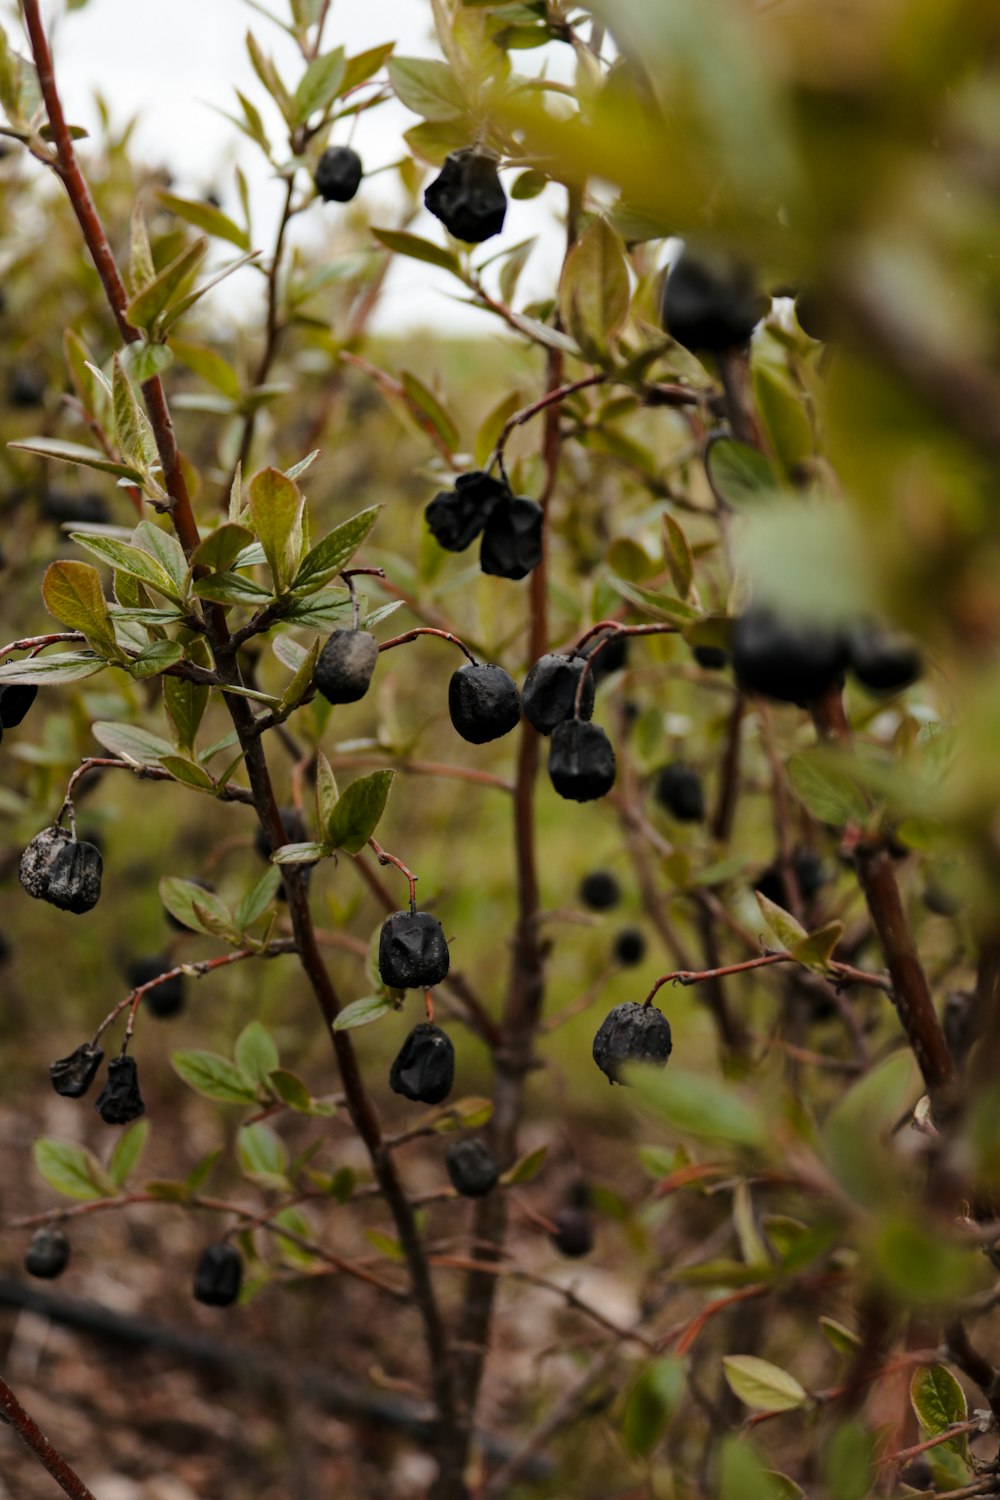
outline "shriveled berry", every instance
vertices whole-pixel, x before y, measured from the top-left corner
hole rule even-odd
[[[4,729],[16,728],[22,721],[36,698],[38,689],[35,684],[14,684],[0,687],[0,725]]]
[[[680,761],[662,767],[654,784],[654,795],[660,806],[676,820],[682,822],[701,822],[705,816],[704,793],[700,775],[696,769]]]
[[[733,623],[731,643],[733,665],[737,676],[744,687],[775,700],[800,704],[819,697],[837,681],[845,664],[846,652],[842,632],[832,627],[781,617],[766,606],[752,606]]]
[[[570,1258],[580,1258],[590,1253],[594,1244],[594,1228],[591,1214],[585,1206],[567,1205],[560,1209],[555,1216],[554,1229],[550,1237],[553,1246],[562,1254]]]
[[[507,672],[499,665],[467,663],[454,672],[449,682],[449,712],[453,726],[463,739],[474,744],[483,744],[504,736],[516,727],[521,718],[521,700],[516,684]]]
[[[585,654],[546,653],[533,664],[525,680],[522,695],[522,705],[525,716],[540,735],[550,735],[557,725],[574,715],[577,690],[586,665]],[[595,701],[595,671],[591,670],[586,676],[580,702],[579,717],[587,721],[592,717]]]
[[[645,936],[639,928],[629,927],[619,931],[615,938],[613,952],[615,960],[624,967],[632,967],[641,963],[645,956],[647,944]]]
[[[582,903],[590,909],[596,911],[610,910],[621,901],[621,888],[614,875],[604,870],[597,870],[586,874],[580,885],[579,893]]]
[[[19,879],[24,889],[32,896],[47,901],[60,909],[82,914],[95,906],[100,896],[103,864],[100,852],[94,845],[74,839],[67,830],[53,826],[40,832],[29,844],[22,855],[19,868]]]
[[[95,1103],[95,1107],[105,1123],[112,1125],[126,1124],[144,1114],[145,1108],[139,1090],[136,1060],[126,1055],[113,1058],[108,1065],[108,1078]]]
[[[758,294],[746,267],[720,261],[711,263],[685,248],[669,270],[663,296],[663,320],[666,330],[675,341],[694,353],[715,352],[746,345],[767,305]]]
[[[480,549],[480,565],[483,573],[516,581],[524,577],[540,564],[542,553],[543,511],[536,501],[523,497],[513,496],[494,507],[484,527]]]
[[[346,146],[333,146],[325,149],[320,158],[315,171],[314,180],[317,192],[324,201],[348,202],[355,197],[363,175],[363,166],[360,158],[354,150]]]
[[[164,908],[164,915],[168,926],[177,931],[188,932],[189,928],[175,917],[170,911]],[[187,883],[192,884],[209,893],[214,893],[215,888],[212,883],[193,875],[185,877]],[[263,837],[263,830],[258,827],[257,834]]]
[[[548,761],[548,772],[554,790],[562,797],[579,802],[594,800],[607,794],[614,784],[616,772],[614,751],[608,736],[598,725],[571,718],[560,724],[553,730]]]
[[[422,1022],[415,1027],[407,1037],[390,1070],[390,1085],[393,1091],[414,1101],[434,1105],[441,1103],[451,1091],[454,1080],[454,1050],[450,1039],[445,1032],[432,1023]]]
[[[672,1049],[671,1029],[665,1016],[653,1006],[634,1002],[625,1002],[614,1007],[605,1018],[598,1030],[593,1043],[593,1059],[612,1084],[624,1082],[619,1075],[621,1066],[628,1062],[642,1062],[665,1066]]]
[[[378,644],[371,634],[362,630],[338,629],[331,634],[318,655],[313,680],[318,691],[332,704],[345,704],[359,701],[367,693],[378,657]]]
[[[184,975],[175,975],[144,991],[143,1002],[151,1013],[160,1018],[168,1018],[181,1011],[185,1001]],[[166,955],[139,957],[128,967],[128,982],[133,989],[148,983],[173,966]]]
[[[707,670],[720,670],[726,667],[729,661],[729,653],[722,648],[706,645],[695,645],[692,650],[695,661],[703,668]]]
[[[509,501],[512,497],[507,484],[483,471],[474,471],[456,477],[454,489],[439,492],[426,508],[425,518],[430,530],[440,546],[450,551],[461,552],[480,534],[493,510],[500,501]]]
[[[438,177],[429,185],[424,194],[424,202],[429,211],[442,222],[453,236],[468,243],[480,243],[499,233],[503,226],[507,203],[505,192],[499,180],[497,160],[492,154],[473,148],[464,148],[448,154]]]
[[[383,983],[390,988],[430,988],[443,981],[449,971],[450,955],[443,929],[438,919],[428,912],[398,911],[387,918],[382,926],[379,939],[378,968]]]
[[[70,1243],[65,1233],[56,1227],[42,1225],[31,1237],[24,1256],[24,1269],[33,1277],[49,1280],[58,1278],[66,1268],[70,1257]]]
[[[450,1144],[445,1155],[445,1164],[452,1184],[460,1195],[470,1197],[481,1197],[492,1191],[499,1179],[499,1168],[495,1159],[485,1143],[477,1139],[463,1139]]]
[[[822,859],[811,850],[800,846],[795,848],[792,855],[792,864],[799,893],[804,902],[812,900],[829,877],[826,867]],[[787,909],[789,904],[789,897],[781,870],[780,862],[776,861],[759,875],[754,883],[754,889],[776,904]]]
[[[225,1307],[232,1305],[239,1298],[243,1274],[243,1258],[233,1245],[225,1241],[205,1247],[201,1253],[195,1272],[193,1284],[193,1297],[208,1306]]]
[[[923,671],[923,659],[913,639],[903,632],[870,622],[852,628],[848,633],[847,648],[850,668],[859,681],[872,692],[878,694],[893,694],[904,690],[919,679]],[[2,715],[2,704],[0,704],[0,722],[6,723]]]
[[[51,1082],[56,1092],[65,1097],[75,1098],[82,1097],[92,1085],[105,1054],[101,1047],[92,1043],[83,1043],[69,1055],[50,1064],[49,1070]]]
[[[591,675],[597,685],[626,666],[628,657],[628,638],[619,631],[608,629],[592,637],[578,649],[585,658],[594,657]]]

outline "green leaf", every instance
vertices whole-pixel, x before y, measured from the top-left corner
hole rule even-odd
[[[318,825],[325,837],[332,823],[340,794],[334,774],[325,755],[319,750],[316,757],[316,804]]]
[[[235,911],[235,923],[241,932],[245,931],[264,914],[273,901],[281,884],[280,870],[275,866],[270,866],[241,900]]]
[[[79,653],[55,653],[45,657],[38,657],[0,664],[0,686],[23,684],[54,685],[82,680],[96,674],[110,664],[106,658]]]
[[[691,546],[682,527],[669,512],[664,512],[664,520],[666,547],[666,559],[673,583],[680,597],[686,600],[690,593],[694,569],[694,561]]]
[[[277,1068],[272,1070],[267,1081],[269,1089],[276,1096],[288,1107],[299,1113],[309,1115],[313,1113],[313,1101],[306,1085],[293,1073],[285,1069]]]
[[[253,1083],[228,1059],[212,1052],[196,1050],[178,1050],[170,1053],[170,1061],[174,1070],[187,1085],[203,1096],[227,1103],[249,1104],[257,1102],[257,1092]]]
[[[208,703],[210,690],[207,685],[196,683],[181,677],[165,677],[163,681],[164,706],[176,737],[178,748],[192,753],[197,732]]]
[[[284,844],[271,854],[271,861],[277,865],[313,864],[332,853],[333,849],[329,844],[309,841]]]
[[[253,1021],[244,1028],[237,1038],[234,1049],[234,1058],[237,1066],[245,1076],[267,1089],[270,1075],[280,1064],[278,1049],[270,1032],[259,1022]]]
[[[252,33],[247,32],[246,43],[251,62],[258,77],[277,105],[286,124],[290,127],[296,122],[291,96],[280,77],[271,58],[264,54]]]
[[[221,354],[207,346],[171,338],[169,342],[169,348],[178,360],[204,381],[234,401],[240,401],[241,389],[239,378],[235,369]]]
[[[375,523],[381,507],[373,506],[348,519],[314,545],[303,559],[294,580],[294,587],[297,594],[312,593],[344,569],[367,537]]]
[[[372,995],[353,1002],[343,1008],[333,1023],[333,1030],[346,1030],[370,1024],[396,1008],[390,997],[386,995]]]
[[[155,270],[146,223],[141,203],[137,202],[134,207],[130,224],[129,278],[133,291],[139,291],[155,278]]]
[[[807,937],[806,930],[794,917],[759,891],[755,891],[757,902],[762,917],[782,949],[789,949]]]
[[[605,357],[610,342],[621,330],[628,315],[630,296],[629,274],[622,241],[604,218],[596,218],[574,244],[564,262],[559,289],[559,302],[563,321],[586,356],[592,359]]]
[[[123,371],[129,380],[141,385],[163,372],[172,365],[174,358],[173,351],[164,344],[146,343],[137,341],[125,345],[119,357]]]
[[[752,1355],[724,1356],[722,1362],[726,1380],[733,1392],[744,1404],[758,1410],[779,1411],[792,1410],[806,1405],[809,1399],[805,1390],[793,1376],[772,1363]]]
[[[118,476],[138,486],[144,484],[144,476],[141,471],[129,465],[110,459],[101,451],[80,444],[39,436],[8,443],[10,448],[29,452],[52,460],[79,465]]]
[[[713,440],[709,445],[705,460],[706,471],[712,490],[720,500],[736,508],[759,500],[761,496],[771,493],[779,487],[779,482],[768,459],[756,449],[749,445],[728,437]]]
[[[513,1186],[527,1183],[536,1177],[542,1169],[547,1155],[547,1147],[543,1145],[533,1149],[523,1155],[501,1176],[500,1181],[504,1186]]]
[[[165,191],[159,191],[157,195],[161,203],[170,211],[186,222],[212,236],[230,242],[243,251],[250,250],[249,236],[233,220],[209,203],[184,199]]]
[[[345,93],[374,75],[391,54],[395,44],[390,42],[373,47],[348,59],[342,90]]]
[[[322,643],[318,637],[303,658],[280,698],[277,711],[281,715],[287,714],[297,707],[311,687],[316,662]]]
[[[947,1430],[950,1426],[968,1421],[968,1405],[963,1389],[954,1375],[944,1364],[918,1368],[911,1379],[910,1396],[912,1406],[917,1419],[927,1436],[935,1437]],[[964,1458],[968,1458],[968,1435],[962,1434],[944,1446],[951,1447]]]
[[[346,70],[346,61],[343,47],[338,48],[313,60],[308,66],[296,89],[294,97],[294,108],[296,121],[304,125],[313,114],[324,111],[337,97],[345,80]]]
[[[263,547],[272,573],[276,593],[286,592],[298,570],[302,548],[304,502],[297,485],[279,470],[269,467],[255,474],[249,484],[249,502],[252,524]]]
[[[795,959],[817,972],[821,972],[825,970],[844,932],[844,924],[839,921],[831,921],[791,946],[789,950]]]
[[[125,460],[139,469],[147,469],[155,458],[155,448],[144,429],[142,413],[130,381],[124,371],[117,353],[113,360],[112,388],[115,437],[117,445]]]
[[[272,598],[269,590],[235,572],[219,572],[197,580],[193,584],[194,594],[215,603],[245,605],[259,609]]]
[[[786,474],[792,475],[803,462],[813,455],[814,445],[810,421],[803,404],[805,395],[797,391],[788,377],[769,366],[754,362],[752,377],[755,399],[773,448]]]
[[[660,619],[671,621],[685,621],[695,619],[698,612],[680,599],[641,587],[629,581],[609,574],[606,581],[614,590],[644,613],[651,614]]]
[[[159,674],[183,659],[184,654],[183,649],[178,642],[171,640],[155,640],[143,649],[131,662],[128,669],[131,676],[137,680],[144,680]]]
[[[622,1438],[626,1449],[633,1458],[647,1459],[661,1440],[672,1416],[684,1393],[686,1385],[686,1369],[683,1361],[672,1356],[653,1360],[645,1366],[629,1393],[622,1422]]]
[[[449,1104],[446,1109],[440,1112],[432,1124],[436,1134],[450,1133],[460,1129],[477,1129],[489,1122],[493,1112],[492,1101],[482,1097],[470,1096]]]
[[[280,1137],[265,1124],[255,1123],[241,1127],[236,1138],[236,1155],[242,1170],[255,1181],[264,1186],[280,1188],[287,1186],[288,1153]]]
[[[188,577],[188,565],[182,548],[175,535],[169,529],[145,519],[137,525],[132,533],[131,542],[157,560],[172,580],[178,593],[183,597],[186,593]]]
[[[81,547],[149,587],[180,604],[185,602],[174,581],[157,559],[138,547],[114,538],[85,533],[73,532],[72,539]]]
[[[46,1183],[64,1196],[83,1201],[102,1199],[115,1194],[115,1185],[91,1151],[74,1143],[43,1136],[35,1141],[33,1151],[35,1166]]]
[[[114,721],[96,721],[92,726],[92,733],[99,743],[113,754],[137,765],[158,765],[164,756],[172,753],[172,746],[165,740],[138,726]]]
[[[876,1476],[875,1466],[876,1454],[872,1436],[858,1422],[849,1422],[838,1426],[825,1440],[821,1457],[821,1467],[824,1489],[830,1500],[862,1500],[870,1492]]]
[[[861,1341],[858,1335],[841,1323],[827,1316],[821,1316],[819,1322],[824,1334],[834,1349],[840,1354],[846,1357],[851,1357],[860,1346]]]
[[[91,565],[71,560],[60,560],[50,564],[42,579],[42,596],[47,609],[59,621],[70,629],[81,632],[96,651],[113,658],[121,658],[109,616],[100,576]]]
[[[151,1129],[149,1119],[141,1118],[128,1125],[117,1141],[108,1164],[108,1173],[115,1185],[119,1188],[123,1187],[130,1175],[136,1167],[145,1147]]]
[[[356,780],[348,786],[337,802],[330,819],[326,834],[328,844],[334,848],[342,848],[353,855],[359,853],[376,829],[383,814],[394,775],[394,771],[380,770]]]
[[[852,821],[862,822],[867,818],[868,810],[864,795],[857,783],[843,770],[828,761],[826,750],[802,752],[791,757],[787,764],[788,778],[793,791],[809,812],[820,821],[839,828]]]
[[[162,316],[160,320],[160,332],[163,336],[209,291],[242,267],[256,260],[261,252],[251,251],[229,262],[220,268],[205,281],[171,305]]]
[[[273,1221],[275,1226],[284,1228],[301,1239],[310,1240],[314,1238],[312,1227],[303,1213],[295,1207],[288,1207],[275,1214]],[[316,1260],[315,1254],[296,1243],[279,1235],[277,1241],[279,1252],[283,1260],[293,1266],[306,1267],[313,1265]]]
[[[706,1075],[672,1068],[662,1069],[633,1063],[624,1068],[624,1080],[634,1087],[641,1102],[655,1114],[682,1133],[754,1148],[760,1148],[769,1137],[766,1123],[751,1105],[743,1100],[732,1087]]]
[[[393,57],[389,62],[387,70],[391,84],[397,96],[406,108],[428,120],[448,120],[464,114],[467,106],[454,72],[446,63],[434,59]]]
[[[372,226],[371,231],[375,238],[386,248],[399,255],[438,266],[458,276],[462,273],[458,256],[453,252],[408,232],[376,227]]]
[[[161,758],[161,765],[178,781],[196,790],[211,794],[215,793],[215,784],[209,773],[197,761],[181,755],[168,754]]]
[[[457,426],[453,418],[430,389],[411,372],[403,371],[400,377],[404,391],[409,401],[416,410],[431,426],[451,453],[455,452],[459,445],[460,437]]]
[[[136,328],[147,329],[152,327],[168,307],[183,291],[194,275],[208,248],[208,239],[199,238],[186,248],[156,276],[154,280],[131,300],[126,309],[127,320]]]
[[[219,924],[230,921],[228,909],[220,898],[193,882],[176,877],[162,877],[159,884],[160,899],[167,910],[182,925],[194,931],[212,935]],[[207,924],[205,918],[206,913],[210,914],[214,926]]]

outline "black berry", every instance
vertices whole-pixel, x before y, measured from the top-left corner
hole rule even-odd
[[[184,975],[175,975],[148,989],[143,996],[143,1002],[151,1013],[160,1018],[168,1018],[182,1011],[185,999]],[[128,971],[128,982],[133,989],[149,982],[173,966],[166,956],[153,955],[136,959],[130,965]]]
[[[15,366],[11,372],[8,385],[10,402],[12,406],[25,409],[38,407],[43,403],[46,386],[45,376],[41,371],[29,366]]]
[[[56,1092],[65,1097],[75,1098],[82,1097],[92,1085],[104,1056],[103,1049],[93,1043],[83,1043],[69,1055],[52,1063],[49,1069],[52,1085]]]
[[[145,1108],[139,1091],[137,1067],[134,1059],[127,1055],[114,1058],[108,1063],[108,1077],[103,1089],[95,1102],[95,1107],[105,1123],[112,1125],[126,1124],[144,1114]]]
[[[546,653],[534,663],[525,680],[522,695],[522,705],[525,716],[540,735],[550,735],[558,724],[573,716],[578,686],[586,665],[586,658],[583,654]],[[581,697],[579,717],[588,721],[592,716],[595,702],[595,669],[587,674]]]
[[[502,667],[494,664],[476,664],[468,663],[454,671],[449,684],[449,712],[454,729],[468,742],[482,744],[504,736],[516,727],[521,718],[521,702],[516,683]]]
[[[24,1269],[33,1277],[49,1280],[58,1278],[66,1268],[70,1257],[70,1243],[64,1232],[54,1227],[44,1226],[35,1231],[27,1247],[24,1258]]]
[[[332,704],[346,704],[358,701],[367,693],[379,654],[376,639],[369,633],[361,630],[339,629],[330,634],[317,659],[313,680],[318,691]]]
[[[621,890],[617,879],[608,871],[598,870],[588,873],[582,880],[579,890],[580,899],[585,906],[594,911],[602,911],[610,909],[617,905],[621,898]]]
[[[599,1027],[593,1043],[593,1059],[612,1084],[623,1082],[618,1073],[623,1063],[635,1061],[665,1066],[672,1049],[671,1029],[665,1016],[655,1007],[635,1002],[624,1002],[611,1010]]]
[[[238,1298],[241,1289],[243,1272],[243,1260],[238,1250],[226,1241],[205,1247],[201,1254],[195,1272],[193,1284],[193,1297],[208,1306],[225,1307],[232,1305]]]
[[[561,1208],[556,1214],[553,1231],[550,1237],[552,1244],[562,1254],[570,1258],[580,1258],[590,1253],[594,1244],[594,1229],[592,1217],[585,1203],[572,1203]]]
[[[355,197],[363,175],[363,166],[360,158],[354,150],[345,146],[327,147],[322,154],[315,170],[314,179],[317,192],[324,201],[348,202]]]
[[[796,847],[792,855],[792,864],[799,893],[803,901],[808,902],[814,898],[828,878],[826,866],[820,857],[808,848]],[[785,909],[789,907],[789,897],[779,863],[775,862],[760,874],[754,883],[754,888],[768,899]]]
[[[499,178],[496,157],[473,148],[465,148],[448,154],[438,177],[429,185],[424,194],[424,202],[429,211],[442,222],[453,236],[468,243],[480,243],[500,232],[505,218],[507,199]]]
[[[47,491],[41,497],[40,508],[45,519],[57,525],[106,524],[110,521],[110,514],[104,498],[95,492],[88,492],[80,496],[72,495],[57,491]]]
[[[393,1091],[417,1102],[434,1105],[441,1103],[451,1091],[454,1080],[454,1050],[450,1039],[444,1031],[432,1023],[422,1022],[415,1027],[407,1037],[390,1070],[390,1085]]]
[[[692,648],[692,653],[696,662],[706,670],[720,670],[726,667],[729,661],[729,654],[723,648],[706,645],[697,645]]]
[[[14,728],[21,723],[36,698],[38,689],[36,685],[9,684],[0,688],[0,725],[4,729]]]
[[[922,675],[923,661],[915,642],[903,632],[883,627],[874,623],[866,623],[850,630],[847,639],[847,650],[850,669],[862,684],[875,694],[891,694],[899,692],[912,685]],[[0,703],[0,722],[6,724]]]
[[[700,775],[696,769],[682,762],[675,762],[662,768],[655,781],[654,794],[659,805],[676,820],[682,822],[701,822],[705,815],[704,794]]]
[[[494,507],[484,527],[480,549],[480,567],[485,574],[516,580],[522,579],[541,563],[543,512],[537,503],[525,497],[512,496]]]
[[[440,922],[429,912],[398,911],[386,919],[380,931],[378,962],[380,977],[386,986],[397,989],[430,988],[444,980],[449,970],[450,958],[447,942]]]
[[[496,505],[501,501],[509,501],[512,497],[506,484],[481,470],[457,476],[453,490],[439,492],[426,508],[425,518],[430,530],[440,546],[450,551],[461,552],[479,535]]]
[[[561,797],[579,802],[589,801],[605,796],[614,784],[616,771],[614,751],[608,736],[598,725],[571,718],[556,726],[552,733],[548,765],[548,771],[553,788]]]
[[[492,1191],[499,1179],[499,1168],[492,1154],[483,1142],[477,1139],[467,1139],[454,1142],[448,1148],[445,1155],[445,1164],[452,1184],[460,1195],[470,1197],[481,1197]]]
[[[92,909],[100,898],[103,863],[100,852],[94,845],[74,839],[67,830],[53,826],[40,832],[29,844],[22,855],[19,868],[19,879],[24,889],[34,897],[45,900],[61,909],[81,914]]]
[[[641,963],[645,956],[647,944],[644,934],[638,928],[630,927],[620,930],[615,938],[613,953],[615,960],[624,967],[632,967]]]
[[[744,687],[769,698],[801,705],[820,696],[837,681],[845,664],[846,653],[843,635],[834,628],[780,617],[767,606],[752,606],[734,622],[731,637],[732,660],[736,675]]]
[[[666,330],[675,341],[696,354],[720,351],[746,345],[766,308],[744,266],[710,264],[685,249],[668,272],[663,301],[663,319]]]

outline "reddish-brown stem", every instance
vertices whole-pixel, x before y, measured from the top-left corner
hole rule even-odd
[[[903,1464],[924,1453],[955,1438],[982,1431],[981,1424],[977,1419],[956,1424],[921,1443],[885,1455],[878,1461],[882,1466]]]
[[[81,643],[86,638],[78,632],[60,632],[47,635],[25,638],[8,644],[0,649],[0,660],[15,651],[26,650],[30,651],[33,656],[49,645],[64,642]]]
[[[592,672],[597,658],[604,649],[618,638],[655,635],[669,633],[677,633],[677,625],[654,624],[627,626],[618,621],[605,620],[589,628],[578,640],[576,650],[602,631],[609,631],[604,639],[599,641],[588,655],[578,681],[574,701],[574,716],[579,718],[586,684]]]
[[[677,970],[660,977],[655,981],[643,1005],[649,1005],[659,990],[669,982],[687,986],[746,972],[772,965],[798,961],[792,953],[785,951],[768,953],[752,959],[704,970]],[[891,987],[887,978],[860,970],[835,960],[828,960],[826,967],[842,984],[860,984],[892,994]]]
[[[503,472],[503,459],[506,443],[514,430],[553,405],[560,403],[577,392],[607,382],[608,376],[602,373],[583,378],[550,391],[534,402],[514,413],[503,426],[496,442],[493,453],[487,465],[487,471],[491,470],[495,464],[499,463]]]
[[[475,656],[460,638],[449,631],[433,627],[421,626],[380,643],[378,649],[380,653],[394,648],[411,641],[421,636],[434,636],[445,640],[457,646],[473,665],[477,664]]]
[[[49,1441],[18,1400],[10,1386],[0,1376],[0,1414],[14,1428],[21,1440],[58,1484],[65,1494],[76,1500],[96,1500],[95,1496]]]
[[[397,869],[407,879],[409,888],[409,902],[411,914],[416,911],[416,883],[419,877],[415,874],[397,857],[386,851],[373,836],[368,842],[380,865],[390,865]]]
[[[718,353],[718,369],[723,388],[727,416],[734,436],[739,440],[752,446],[763,452],[767,451],[761,427],[755,410],[751,382],[749,352],[741,348],[734,348]]]
[[[401,382],[363,358],[343,350],[340,357],[343,361],[360,370],[371,378],[383,393],[401,402],[452,470],[456,470],[458,466],[448,445],[427,416],[411,398]]]

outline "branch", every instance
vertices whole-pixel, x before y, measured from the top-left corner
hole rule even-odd
[[[21,1405],[10,1386],[0,1376],[0,1413],[15,1430],[25,1445],[35,1456],[64,1492],[74,1500],[97,1500],[94,1495],[47,1439],[27,1412]]]

